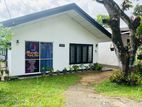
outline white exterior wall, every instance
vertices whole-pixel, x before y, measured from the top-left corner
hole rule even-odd
[[[115,53],[115,51],[111,51],[110,48],[110,44],[111,46],[112,42],[105,42],[103,43],[99,43],[98,48],[98,63],[102,64],[115,66],[119,66],[119,61]]]
[[[8,67],[10,73],[11,71],[11,50],[8,50]]]
[[[110,47],[112,43],[113,42],[102,42],[104,43],[99,43],[98,48],[98,62],[102,64],[116,66],[120,66],[120,63],[115,53],[115,51],[111,51],[110,48]],[[123,42],[126,47],[127,45],[127,39],[130,39],[130,36],[127,34],[123,34],[122,37]]]
[[[25,41],[30,41],[49,42],[53,42],[53,64],[54,70],[61,70],[65,67],[69,67],[69,43],[91,44],[94,44],[93,49],[94,47],[93,54],[93,62],[95,63],[97,61],[98,55],[96,51],[95,53],[97,41],[99,41],[97,38],[78,23],[73,20],[68,16],[64,15],[59,15],[61,16],[53,17],[49,17],[48,19],[44,19],[40,21],[32,22],[28,23],[24,25],[20,25],[14,28],[14,36],[12,40],[12,44],[11,63],[11,67],[10,74],[11,76],[18,75],[25,75]],[[59,47],[59,44],[65,44],[65,47]],[[16,43],[16,40],[19,40],[19,44]]]

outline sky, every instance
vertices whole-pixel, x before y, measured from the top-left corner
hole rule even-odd
[[[0,0],[0,21],[2,21],[12,18],[21,16],[32,13],[48,9],[56,7],[67,4],[72,3],[76,3],[78,5],[86,12],[91,16],[94,18],[96,18],[97,15],[102,14],[107,14],[107,12],[102,4],[97,3],[95,0]],[[130,17],[132,14],[132,9],[128,11],[127,12],[127,13]],[[142,0],[139,0],[139,2],[135,2],[137,1],[135,0],[134,5],[138,4],[136,3],[142,4]],[[123,0],[114,0],[119,4],[121,4]]]

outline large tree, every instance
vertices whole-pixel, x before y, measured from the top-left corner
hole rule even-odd
[[[122,8],[113,0],[95,0],[98,2],[102,4],[103,4],[107,11],[109,15],[110,19],[107,21],[112,31],[112,35],[111,37],[113,44],[115,48],[115,50],[119,59],[121,63],[121,67],[123,72],[124,72],[124,77],[125,75],[126,79],[131,72],[131,69],[134,65],[135,60],[136,52],[138,48],[142,43],[142,38],[140,38],[137,36],[136,35],[136,30],[137,28],[140,24],[140,17],[130,18],[124,11],[132,7],[131,1],[127,0],[124,0],[122,4]],[[130,31],[130,34],[131,38],[129,42],[128,41],[127,46],[124,46],[124,42],[123,44],[120,28],[120,19],[122,19],[127,25]]]
[[[7,73],[8,75],[9,71],[8,73],[7,59],[7,55],[8,51],[6,51],[10,48],[10,44],[12,35],[13,35],[11,30],[10,29],[10,28],[5,27],[2,25],[0,25],[0,49],[4,51],[5,49],[5,54],[3,54],[5,58],[2,60],[0,60],[0,64],[4,65],[6,67],[4,68],[0,67],[0,70],[1,80],[4,81],[4,74]]]
[[[142,16],[142,5],[137,4],[135,8],[134,7],[134,12],[132,13],[136,16]]]

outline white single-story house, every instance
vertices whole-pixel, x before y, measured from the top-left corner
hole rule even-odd
[[[91,17],[75,4],[66,5],[43,11],[12,19],[2,22],[5,27],[11,27],[14,34],[12,38],[11,45],[11,51],[8,58],[9,60],[8,64],[10,72],[10,76],[14,76],[27,75],[38,74],[42,72],[46,68],[54,68],[54,71],[58,70],[62,70],[66,67],[68,69],[70,65],[77,64],[85,64],[94,63],[98,62],[98,43],[102,42],[106,42],[110,41],[111,34],[104,28],[100,25]]]

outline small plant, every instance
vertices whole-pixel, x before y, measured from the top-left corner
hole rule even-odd
[[[128,76],[127,80],[127,84],[131,86],[133,86],[141,84],[141,79],[142,81],[140,74],[137,72],[133,72]]]
[[[133,86],[140,85],[142,80],[140,74],[137,72],[131,72],[127,78],[125,77],[123,72],[117,71],[117,72],[113,74],[110,78],[110,81],[115,83],[120,84],[131,86]]]
[[[46,73],[46,67],[42,67],[41,72],[44,76]]]
[[[90,64],[88,65],[89,69],[89,70],[93,70],[94,68],[94,64]]]
[[[110,78],[110,81],[113,82],[120,84],[121,84],[122,80],[123,80],[124,76],[123,72],[119,71],[118,71],[114,73],[113,74]]]
[[[60,70],[58,70],[54,71],[57,73],[58,76],[60,74]]]
[[[41,72],[44,76],[48,71],[50,75],[53,71],[53,68],[51,67],[42,67]]]
[[[84,68],[85,70],[85,65],[81,64],[80,63],[79,67],[83,73]]]
[[[79,70],[79,66],[77,65],[73,65],[72,67],[75,72],[77,72]]]
[[[103,67],[101,64],[95,63],[94,64],[90,64],[89,66],[91,70],[97,71],[101,71]]]
[[[134,69],[140,73],[142,76],[142,63],[141,65],[140,63],[136,65]]]
[[[72,72],[73,72],[73,67],[71,66],[69,66],[69,71]]]
[[[44,67],[43,71],[42,71],[45,75],[47,71],[48,72],[50,76],[51,75],[52,77],[54,69],[51,67]]]
[[[63,70],[63,74],[66,74],[67,72],[67,68],[64,68]]]
[[[85,69],[86,71],[90,69],[90,67],[89,66],[85,66]]]
[[[102,71],[103,66],[100,64],[96,63],[96,71]]]

